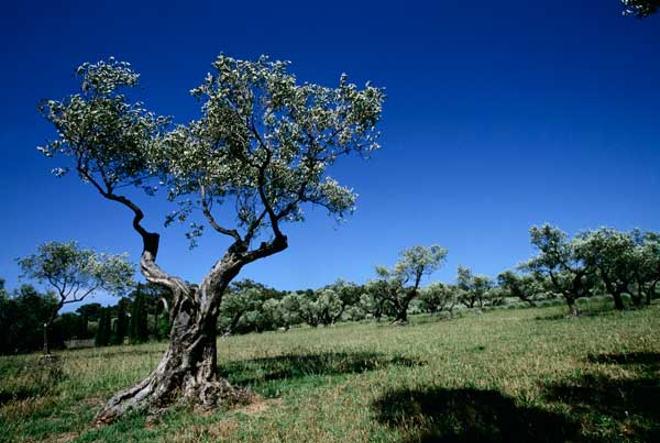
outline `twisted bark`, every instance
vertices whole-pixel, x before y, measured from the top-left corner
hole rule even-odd
[[[149,281],[162,284],[173,290],[172,323],[168,348],[157,367],[140,383],[113,396],[98,414],[94,422],[98,424],[111,422],[128,411],[152,411],[161,409],[175,402],[181,402],[206,408],[214,407],[224,401],[232,402],[246,399],[250,395],[245,391],[234,388],[217,374],[216,330],[218,310],[223,293],[230,282],[240,271],[241,263],[233,254],[229,253],[214,267],[199,287],[185,284],[182,280],[169,276],[156,266],[149,251],[144,251],[141,262],[142,272]]]
[[[181,402],[210,409],[224,402],[229,403],[248,400],[251,396],[247,390],[232,387],[228,381],[218,376],[217,371],[216,328],[219,309],[225,290],[246,264],[282,251],[288,247],[287,237],[279,231],[278,222],[288,213],[275,214],[261,189],[264,206],[270,217],[274,238],[250,251],[249,245],[256,230],[251,228],[243,239],[235,230],[218,229],[220,233],[228,234],[234,241],[222,258],[211,269],[199,286],[187,284],[180,278],[169,275],[155,263],[160,239],[159,234],[147,231],[141,224],[144,214],[140,207],[125,196],[115,194],[107,181],[104,188],[84,167],[78,167],[79,172],[107,199],[121,204],[133,212],[132,227],[142,237],[143,247],[140,263],[141,272],[148,281],[169,288],[173,297],[170,309],[171,328],[168,348],[157,367],[141,382],[113,396],[95,417],[95,424],[110,423],[130,411],[156,411],[176,402]],[[204,213],[215,228],[219,227],[208,210]],[[255,223],[262,222],[260,217]]]
[[[217,262],[199,286],[186,284],[183,280],[167,275],[154,261],[158,243],[154,237],[146,237],[141,262],[142,273],[148,281],[166,286],[171,289],[173,296],[170,316],[172,323],[168,348],[157,367],[140,383],[113,396],[98,414],[94,423],[101,424],[110,423],[129,411],[156,411],[176,402],[207,408],[215,407],[224,402],[234,403],[248,400],[251,396],[247,390],[233,387],[228,381],[217,375],[216,326],[222,296],[230,283],[247,263],[283,250],[287,247],[286,237],[277,238],[253,251],[247,251],[240,245],[233,245],[221,260]]]

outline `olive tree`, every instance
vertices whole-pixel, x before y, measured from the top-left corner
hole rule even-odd
[[[387,315],[387,310],[386,301],[382,294],[383,285],[382,282],[376,281],[369,281],[364,287],[364,291],[361,295],[357,306],[365,313],[365,316],[369,316],[379,322],[383,316]]]
[[[521,266],[521,269],[532,273],[540,283],[549,285],[549,289],[554,293],[560,295],[565,299],[571,315],[576,317],[579,313],[575,303],[578,298],[591,296],[594,288],[594,271],[577,252],[577,244],[569,239],[567,234],[555,227],[548,224],[540,226],[534,226],[530,229],[531,243],[539,251],[537,255]]]
[[[103,197],[128,209],[133,215],[132,226],[142,241],[141,272],[148,281],[168,287],[173,296],[170,308],[171,328],[169,345],[160,363],[144,380],[112,397],[96,417],[97,424],[111,421],[128,411],[161,408],[178,399],[204,407],[212,407],[224,400],[243,398],[244,394],[217,375],[216,327],[224,291],[244,266],[287,249],[288,239],[283,231],[285,222],[302,222],[304,205],[324,206],[331,214],[340,217],[354,209],[356,194],[329,175],[329,169],[339,158],[350,154],[367,155],[378,148],[376,125],[380,118],[384,91],[368,84],[360,89],[343,74],[335,88],[300,82],[289,71],[289,63],[262,58],[248,62],[221,55],[212,63],[212,70],[191,93],[200,102],[201,112],[196,120],[174,125],[129,97],[130,89],[137,85],[139,76],[128,63],[112,59],[79,66],[80,91],[63,100],[46,100],[41,109],[57,131],[58,137],[40,149],[45,155],[66,157],[69,163],[53,170],[59,176],[71,168]],[[142,188],[149,194],[156,194],[158,185],[166,188],[166,198],[177,206],[166,222],[177,220],[190,222],[189,237],[194,245],[206,228],[228,240],[227,246],[199,284],[191,284],[165,270],[156,263],[161,236],[143,225],[145,215],[135,193],[125,192],[130,185]]]
[[[358,303],[361,292],[361,288],[356,284],[340,279],[335,282],[321,289],[316,293],[319,303],[324,308],[320,310],[321,315],[320,322],[325,325],[333,324],[340,320],[348,307]]]
[[[321,325],[326,326],[331,325],[338,321],[344,311],[345,307],[338,293],[334,288],[326,287],[314,292],[312,297],[307,297],[301,306],[302,309],[307,311],[306,317],[314,316],[313,324],[309,323],[315,326]]]
[[[635,244],[635,248],[633,253],[634,271],[633,296],[632,300],[637,305],[641,305],[644,298],[647,305],[650,305],[652,300],[656,295],[658,284],[660,281],[660,233],[656,232],[643,232],[636,230],[631,233]]]
[[[309,326],[316,327],[321,324],[321,317],[320,312],[322,308],[314,291],[310,290],[291,293],[290,304],[291,306],[295,306],[297,309],[298,318],[303,322],[308,324]]]
[[[534,278],[532,275],[526,274],[521,275],[509,270],[499,274],[497,278],[499,286],[507,293],[514,297],[516,297],[532,306],[535,306],[539,294],[543,293],[544,291],[543,285],[539,283],[538,279]]]
[[[432,314],[439,313],[445,311],[449,313],[452,317],[454,308],[458,302],[459,289],[454,286],[437,282],[431,284],[420,290],[419,298],[425,310]]]
[[[48,284],[55,291],[56,301],[48,317],[43,325],[43,350],[46,355],[50,355],[49,338],[49,331],[60,310],[65,304],[76,303],[82,301],[94,292],[101,291],[117,295],[123,295],[133,286],[134,267],[126,259],[125,255],[114,255],[98,253],[90,249],[84,249],[74,242],[46,242],[38,247],[37,252],[17,260],[22,270],[22,276],[39,282]]]
[[[407,314],[410,303],[418,295],[422,278],[431,274],[442,265],[447,255],[447,249],[437,245],[427,246],[414,246],[401,252],[399,261],[391,269],[380,266],[375,269],[379,277],[371,285],[372,291],[384,301],[395,318],[394,322],[402,324],[407,323]]]
[[[457,281],[456,285],[461,291],[461,295],[460,302],[467,308],[474,308],[477,303],[482,309],[488,293],[493,287],[493,282],[489,277],[482,275],[476,275],[468,268],[463,266],[459,266],[457,272]]]
[[[591,267],[604,285],[607,292],[613,297],[615,308],[622,311],[624,307],[622,295],[627,294],[633,295],[632,286],[635,278],[635,274],[638,264],[636,260],[635,250],[636,246],[633,238],[629,233],[617,231],[609,228],[600,228],[600,229],[579,234],[576,238],[576,253],[584,262],[587,267]]]
[[[281,318],[282,327],[287,330],[293,325],[301,323],[300,312],[300,300],[295,293],[288,293],[280,300]]]
[[[264,286],[250,280],[244,280],[242,281],[233,283],[228,289],[224,295],[220,307],[220,316],[218,320],[218,325],[221,332],[225,337],[235,333],[239,325],[245,314],[251,311],[260,310],[266,299],[266,293],[270,291]]]

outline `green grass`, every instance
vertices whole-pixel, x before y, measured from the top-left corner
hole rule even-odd
[[[153,419],[136,414],[99,430],[89,426],[96,411],[112,393],[141,379],[157,364],[164,344],[153,344],[62,352],[62,372],[50,374],[39,367],[37,355],[0,358],[0,441],[115,441],[120,442],[141,441],[287,441],[310,442],[385,441],[660,441],[660,384],[660,305],[641,310],[621,312],[597,311],[576,320],[564,318],[564,307],[503,309],[442,322],[429,316],[415,316],[410,325],[403,327],[372,323],[341,324],[335,327],[248,335],[219,340],[220,371],[234,383],[251,387],[262,399],[240,409],[203,412],[179,407]]]

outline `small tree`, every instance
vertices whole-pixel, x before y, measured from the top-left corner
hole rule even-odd
[[[51,343],[55,343],[59,344],[64,342],[73,338],[80,338],[81,324],[82,317],[74,312],[60,313],[55,321],[54,321],[50,339]]]
[[[339,320],[344,311],[346,306],[342,301],[338,292],[333,287],[327,287],[317,291],[314,294],[316,309],[320,324],[327,326],[334,324],[335,322]]]
[[[261,304],[261,312],[262,330],[273,330],[278,328],[284,324],[284,311],[280,299],[274,298],[269,298]]]
[[[488,292],[493,286],[491,279],[486,276],[480,275],[474,275],[470,269],[459,265],[457,273],[457,286],[461,291],[461,297],[460,301],[468,308],[473,308],[478,303],[479,307],[483,307]]]
[[[302,321],[313,327],[318,327],[321,323],[321,310],[322,306],[318,303],[318,300],[314,292],[310,290],[301,292],[295,294],[296,304],[298,307],[298,315]]]
[[[570,314],[576,317],[579,313],[575,301],[580,297],[588,297],[592,295],[594,284],[594,269],[588,266],[576,251],[576,243],[568,240],[568,236],[559,229],[548,224],[538,227],[534,226],[530,230],[532,245],[536,247],[538,255],[520,267],[524,270],[531,272],[537,279],[541,283],[549,284],[552,292],[563,296],[569,308]]]
[[[361,294],[358,306],[367,314],[379,322],[384,315],[386,315],[386,299],[382,295],[382,285],[377,281],[371,281],[366,284],[364,288],[364,292]]]
[[[12,342],[12,338],[9,333],[11,324],[15,321],[16,315],[15,305],[10,298],[8,293],[5,288],[5,280],[0,277],[0,328],[3,332],[0,336],[0,355],[8,354],[11,352]]]
[[[453,316],[453,311],[458,301],[458,291],[456,287],[452,285],[448,285],[437,282],[438,283],[433,283],[422,289],[420,292],[419,298],[425,310],[433,315],[444,311],[449,312],[450,316]]]
[[[294,293],[288,293],[280,300],[280,304],[282,312],[282,319],[283,327],[287,330],[293,325],[298,324],[302,322],[300,315],[300,300]]]
[[[637,305],[641,305],[644,298],[647,305],[651,304],[652,299],[656,297],[657,287],[660,282],[660,233],[654,232],[641,232],[636,230],[631,233],[635,243],[635,248],[633,253],[634,269],[634,281],[633,302]]]
[[[41,245],[36,253],[25,257],[18,260],[24,276],[42,283],[46,282],[54,289],[57,299],[57,303],[43,325],[43,350],[46,355],[50,354],[49,339],[49,330],[59,311],[66,304],[80,302],[93,293],[101,290],[108,293],[119,295],[125,293],[132,284],[134,269],[124,255],[115,255],[101,254],[89,249],[82,249],[74,242],[63,243],[55,242],[48,242]]]
[[[539,284],[537,279],[530,275],[520,275],[512,271],[506,271],[500,274],[499,274],[497,279],[500,287],[511,296],[516,297],[532,306],[535,306],[538,297],[543,291],[543,285]]]
[[[407,313],[410,303],[418,294],[422,278],[431,274],[441,266],[447,255],[447,250],[437,245],[433,245],[429,247],[415,246],[401,252],[399,260],[392,269],[377,267],[376,271],[380,278],[372,283],[372,288],[379,297],[383,298],[393,312],[396,322],[402,324],[407,323]]]
[[[242,321],[248,312],[260,310],[265,302],[270,299],[278,299],[282,297],[282,293],[266,286],[248,279],[232,283],[232,284],[223,298],[220,309],[220,317],[218,321],[219,328],[223,335],[230,335],[236,332],[241,324],[246,325]]]
[[[622,294],[632,294],[632,285],[634,281],[636,269],[639,264],[635,259],[635,242],[630,234],[607,228],[600,229],[579,234],[575,241],[575,253],[589,268],[593,269],[604,285],[607,292],[613,297],[615,307],[618,311],[624,309]]]
[[[355,304],[359,301],[360,289],[357,285],[339,279],[334,283],[315,291],[312,297],[306,301],[314,306],[310,308],[314,312],[317,317],[317,323],[327,326],[335,323],[340,320],[348,307]]]
[[[14,290],[10,296],[4,289],[0,291],[0,336],[0,354],[12,354],[21,352],[33,352],[43,345],[43,335],[41,329],[43,324],[50,316],[57,302],[52,292],[40,293],[30,285],[22,285],[18,290]]]

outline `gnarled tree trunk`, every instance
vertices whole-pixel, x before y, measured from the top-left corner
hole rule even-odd
[[[279,230],[278,221],[286,216],[287,212],[277,215],[267,201],[264,191],[260,187],[260,195],[266,208],[264,214],[256,220],[243,239],[236,230],[227,230],[217,224],[205,202],[203,211],[214,229],[233,238],[234,242],[221,259],[212,268],[199,286],[187,284],[182,279],[168,275],[156,263],[160,237],[157,233],[147,231],[141,224],[145,213],[126,196],[114,194],[110,185],[104,189],[86,169],[79,165],[78,170],[105,198],[122,204],[133,212],[133,229],[142,237],[143,249],[140,264],[142,273],[149,282],[167,287],[172,294],[169,317],[171,321],[170,339],[168,348],[157,367],[141,382],[113,396],[95,417],[95,424],[110,423],[129,411],[152,411],[161,409],[175,402],[182,402],[207,408],[214,407],[224,401],[232,402],[249,399],[250,395],[246,390],[234,388],[217,374],[216,328],[222,297],[228,286],[246,264],[285,250],[288,245],[287,237]],[[254,249],[248,248],[266,211],[269,216],[275,237]],[[260,186],[263,186],[263,169],[260,176]],[[205,201],[203,188],[201,200]]]
[[[128,411],[152,411],[161,409],[175,402],[181,402],[205,408],[217,406],[223,402],[233,403],[248,400],[251,396],[247,390],[232,387],[228,381],[218,376],[217,369],[216,328],[222,296],[230,283],[238,274],[243,266],[251,262],[284,250],[287,246],[287,238],[278,232],[276,238],[249,252],[244,242],[238,240],[228,250],[224,257],[215,264],[199,286],[189,285],[179,278],[167,275],[155,262],[159,240],[158,234],[146,232],[140,225],[141,213],[137,210],[133,225],[143,238],[143,251],[140,264],[142,273],[148,281],[168,287],[173,297],[170,309],[171,326],[169,346],[157,367],[140,383],[113,396],[97,415],[95,424],[110,423]]]
[[[247,391],[234,388],[225,380],[219,377],[217,372],[216,325],[222,296],[227,286],[238,273],[242,265],[240,258],[229,252],[213,268],[199,287],[187,284],[177,278],[168,276],[155,265],[153,252],[145,250],[141,259],[142,272],[149,281],[162,284],[173,290],[173,299],[171,315],[172,321],[168,348],[157,367],[140,383],[113,396],[95,418],[97,424],[110,423],[128,411],[151,411],[158,410],[177,402],[208,408],[219,405],[222,401],[235,402],[250,398]]]

